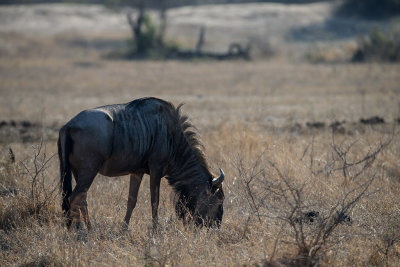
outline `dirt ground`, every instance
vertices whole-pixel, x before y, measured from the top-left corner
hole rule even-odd
[[[267,264],[269,259],[283,259],[297,254],[293,233],[274,221],[269,209],[264,210],[266,217],[251,216],[252,205],[246,197],[243,181],[259,171],[260,166],[273,160],[296,185],[305,182],[312,209],[329,210],[329,205],[344,198],[338,192],[360,188],[360,184],[343,185],[342,172],[334,176],[313,173],[307,164],[321,167],[333,157],[332,130],[336,131],[343,147],[355,145],[349,162],[355,162],[389,139],[393,140],[377,161],[380,165],[375,169],[379,178],[372,188],[376,195],[361,202],[351,213],[353,226],[339,226],[339,231],[318,261],[324,266],[390,263],[394,266],[400,262],[398,257],[399,243],[396,238],[392,246],[385,246],[386,236],[400,236],[398,232],[391,234],[389,222],[397,219],[390,214],[398,214],[399,151],[398,126],[400,115],[400,64],[354,64],[346,62],[358,36],[377,26],[390,29],[392,21],[370,22],[328,17],[334,7],[327,2],[303,5],[261,4],[190,7],[169,10],[168,38],[176,40],[188,47],[195,46],[200,26],[207,25],[205,50],[222,51],[232,42],[246,43],[250,40],[257,49],[253,61],[134,61],[110,59],[105,57],[109,52],[125,48],[130,34],[125,16],[126,10],[112,10],[96,5],[62,5],[0,6],[0,105],[1,185],[30,188],[29,175],[13,173],[5,164],[12,148],[16,160],[32,164],[32,147],[43,139],[48,155],[55,155],[59,127],[83,109],[114,103],[121,103],[145,96],[161,97],[176,104],[185,103],[183,109],[200,132],[212,170],[223,167],[227,174],[224,224],[220,232],[187,232],[183,226],[173,226],[173,212],[166,193],[162,196],[161,216],[163,221],[160,235],[155,238],[147,234],[150,217],[148,186],[147,179],[140,194],[129,236],[121,237],[114,232],[125,210],[128,180],[98,177],[89,193],[89,212],[93,214],[95,229],[86,243],[76,241],[51,218],[49,224],[33,223],[9,232],[0,228],[0,264],[15,265],[31,262],[39,263],[48,260],[53,264],[84,265],[242,265]],[[0,194],[0,223],[5,226],[7,212],[18,200]],[[44,177],[53,182],[58,180],[58,161],[54,156]],[[325,52],[332,61],[315,64],[308,60],[310,52]],[[256,192],[263,186],[262,179],[278,179],[272,167],[268,167],[267,172],[252,189]],[[258,195],[260,208],[265,201],[279,201],[279,197],[262,198]],[[59,198],[52,202],[56,216],[60,213]],[[363,124],[359,120],[373,118],[378,122]],[[273,52],[273,56],[261,56],[263,49]],[[163,183],[163,189],[170,193],[167,184]]]

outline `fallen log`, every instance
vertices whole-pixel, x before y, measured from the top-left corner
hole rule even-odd
[[[203,51],[203,46],[205,42],[205,28],[203,25],[200,30],[198,40],[196,46],[194,50],[178,50],[170,51],[167,57],[170,58],[185,59],[189,60],[194,59],[210,59],[223,60],[240,59],[249,60],[251,59],[250,54],[250,44],[245,47],[238,43],[231,43],[228,48],[227,52],[223,53],[211,52],[207,52]]]

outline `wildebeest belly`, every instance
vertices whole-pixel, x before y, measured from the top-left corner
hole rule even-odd
[[[136,163],[139,162],[134,157],[124,158],[115,157],[111,157],[105,161],[101,167],[99,171],[102,175],[109,176],[119,176],[126,175],[131,173],[135,173],[139,172],[144,173],[149,173],[148,167],[142,164],[140,164]]]

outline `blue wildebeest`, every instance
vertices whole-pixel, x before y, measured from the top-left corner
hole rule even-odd
[[[177,200],[175,207],[178,217],[185,220],[189,218],[198,225],[215,226],[219,227],[222,219],[224,194],[222,188],[224,174],[221,168],[219,178],[214,179],[208,167],[192,125],[188,121],[187,116],[181,115],[180,110],[181,105],[176,108],[170,103],[156,98],[141,98],[128,103],[104,106],[83,111],[76,116],[60,129],[58,144],[58,150],[60,162],[61,182],[63,197],[62,208],[67,218],[67,225],[80,225],[80,214],[89,230],[90,226],[86,200],[87,192],[98,172],[106,176],[118,176],[130,174],[130,184],[126,215],[124,220],[125,226],[129,224],[132,212],[136,204],[139,187],[144,174],[150,174],[150,183],[152,215],[154,227],[157,223],[160,181],[164,176],[176,192]],[[76,186],[72,191],[72,181],[71,170],[75,178]]]

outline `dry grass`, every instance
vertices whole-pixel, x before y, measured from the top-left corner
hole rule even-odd
[[[185,110],[191,115],[195,124],[208,127],[217,125],[228,120],[234,123],[248,122],[257,124],[279,126],[299,122],[345,120],[349,122],[358,121],[361,117],[380,116],[391,122],[399,116],[399,77],[400,65],[390,64],[370,64],[366,65],[344,64],[330,64],[312,65],[301,62],[294,63],[282,61],[230,62],[200,62],[194,63],[184,62],[112,61],[102,59],[97,51],[71,45],[67,42],[59,42],[56,38],[38,39],[39,45],[29,46],[32,42],[17,37],[13,44],[26,44],[28,50],[15,55],[0,56],[1,87],[0,110],[0,120],[27,120],[50,125],[64,122],[85,108],[112,103],[126,102],[139,97],[151,95],[169,99],[175,103],[186,102]]]
[[[300,62],[292,63],[278,60],[269,62],[136,62],[103,60],[97,51],[69,45],[59,39],[73,37],[63,36],[27,40],[17,34],[6,39],[23,47],[14,54],[3,54],[0,58],[1,85],[0,120],[27,120],[44,126],[26,130],[38,131],[45,139],[39,154],[39,140],[31,139],[24,143],[14,139],[1,140],[0,191],[0,266],[54,266],[141,265],[206,266],[318,264],[326,266],[373,265],[399,266],[400,262],[399,136],[395,121],[399,116],[399,65],[369,64],[312,65]],[[62,225],[60,194],[55,190],[59,175],[57,157],[50,158],[56,151],[55,134],[46,134],[47,126],[60,125],[83,109],[109,103],[126,102],[145,95],[163,97],[176,103],[185,102],[184,112],[189,114],[202,136],[211,167],[215,172],[220,166],[226,171],[224,216],[221,230],[192,229],[176,219],[170,200],[171,190],[163,180],[160,207],[160,228],[156,234],[151,231],[150,200],[148,178],[143,181],[129,230],[125,233],[120,231],[128,193],[128,177],[117,178],[97,177],[88,193],[88,206],[94,230],[86,234],[70,232]],[[305,122],[322,122],[326,123],[345,120],[345,130],[335,134],[335,140],[327,126],[322,129],[308,129]],[[358,124],[359,119],[377,115],[385,119],[386,124],[371,126]],[[323,240],[313,243],[320,232],[327,233],[326,226],[333,220],[335,228]],[[312,211],[320,213],[311,224],[306,214]],[[14,151],[15,163],[9,155],[9,146]],[[341,210],[349,219],[339,220]],[[366,158],[360,164],[344,166]],[[313,256],[305,261],[305,252]],[[296,232],[305,238],[296,238]],[[345,206],[355,199],[354,205]]]
[[[301,246],[296,238],[296,229],[301,225],[308,245],[321,230],[323,220],[333,219],[346,203],[360,196],[348,209],[343,210],[350,219],[336,224],[334,229],[323,242],[318,243],[318,251],[309,263],[327,265],[397,265],[400,261],[399,253],[400,237],[398,174],[393,171],[397,169],[399,154],[399,137],[390,133],[385,134],[366,128],[365,133],[352,136],[336,136],[336,144],[341,150],[352,144],[347,160],[354,162],[379,149],[379,145],[391,140],[376,156],[374,161],[348,170],[349,178],[343,176],[342,165],[332,146],[331,132],[325,131],[312,135],[282,135],[262,131],[258,128],[221,125],[203,136],[213,168],[221,165],[226,171],[227,180],[224,184],[226,199],[222,230],[195,229],[183,226],[175,217],[170,200],[171,189],[163,181],[160,211],[160,228],[157,233],[152,233],[151,228],[148,180],[143,184],[128,232],[120,232],[127,196],[127,179],[98,177],[90,190],[88,204],[93,223],[93,230],[85,235],[66,230],[62,223],[59,197],[52,198],[53,182],[57,177],[57,159],[49,160],[44,176],[47,182],[35,184],[39,190],[32,193],[39,199],[49,201],[44,211],[29,210],[32,205],[31,189],[33,178],[24,172],[25,168],[9,171],[13,163],[3,163],[1,185],[10,186],[6,178],[12,176],[18,189],[18,194],[2,195],[0,204],[1,238],[1,265],[41,264],[58,266],[65,265],[207,265],[301,264]],[[311,211],[320,212],[314,223],[302,220],[302,214]],[[297,190],[302,198],[298,204],[290,195]],[[362,169],[362,175],[356,178],[350,177]],[[28,168],[35,168],[34,156]],[[365,184],[372,182],[366,190]]]

